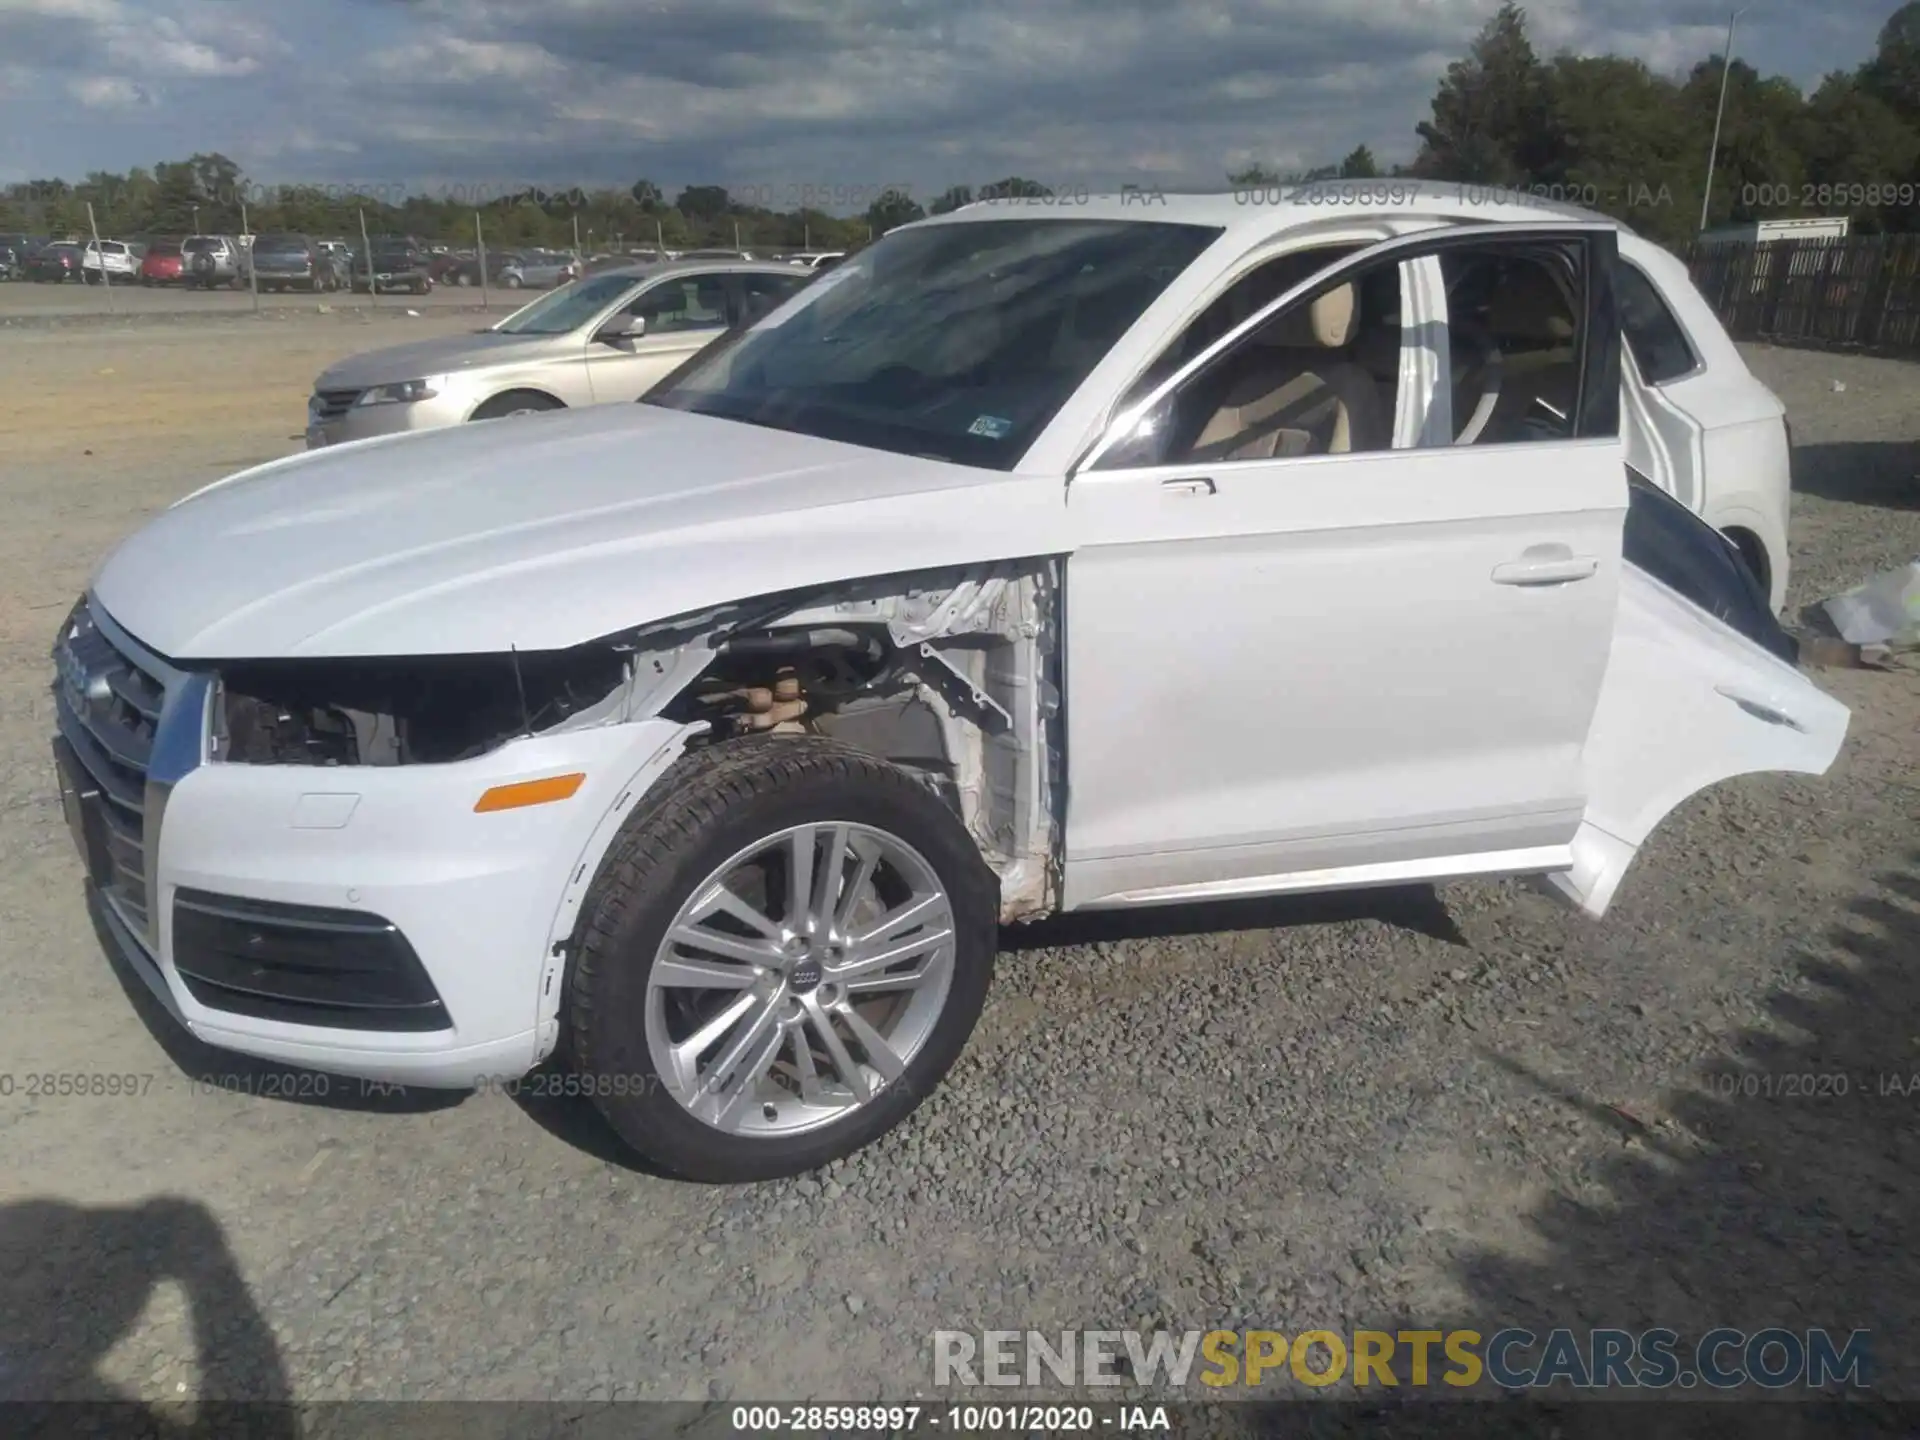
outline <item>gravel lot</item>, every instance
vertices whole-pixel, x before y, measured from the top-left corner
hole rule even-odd
[[[1009,934],[981,1030],[948,1083],[904,1130],[826,1175],[728,1192],[669,1183],[628,1168],[584,1104],[477,1097],[329,1095],[324,1104],[215,1091],[192,1077],[271,1078],[181,1038],[116,979],[89,927],[48,767],[47,643],[100,553],[146,515],[218,474],[295,449],[310,377],[338,354],[474,323],[452,310],[409,317],[307,307],[272,318],[18,323],[0,337],[0,976],[0,1158],[0,1397],[879,1398],[928,1390],[932,1329],[1416,1325],[1870,1327],[1882,1393],[1920,1394],[1914,1320],[1920,1311],[1920,1096],[1881,1093],[1920,1068],[1920,673],[1822,672],[1856,717],[1843,758],[1828,778],[1739,781],[1696,800],[1661,828],[1604,925],[1583,923],[1524,885],[1495,884],[1174,911]],[[1920,552],[1920,368],[1892,361],[1755,349],[1752,363],[1791,405],[1798,442],[1794,606]],[[138,1096],[26,1096],[29,1075],[140,1076]],[[1782,1093],[1786,1077],[1840,1073],[1849,1093],[1817,1100]]]

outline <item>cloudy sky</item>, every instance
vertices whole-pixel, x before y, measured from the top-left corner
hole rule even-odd
[[[718,183],[779,202],[797,185],[841,187],[850,195],[894,181],[924,199],[955,181],[978,184],[1015,172],[1053,184],[1217,186],[1228,168],[1255,159],[1286,169],[1331,161],[1363,141],[1385,160],[1409,157],[1437,77],[1494,9],[1498,0],[537,0],[0,0],[0,181],[113,170],[219,149],[257,181],[480,192],[536,184]],[[1542,0],[1529,7],[1537,48],[1625,52],[1677,71],[1723,44],[1726,0]],[[1805,84],[1864,59],[1895,0],[1756,0],[1741,23],[1737,54]]]

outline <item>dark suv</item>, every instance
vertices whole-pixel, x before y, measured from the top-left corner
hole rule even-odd
[[[295,234],[265,234],[257,238],[252,247],[253,272],[259,289],[280,292],[291,288],[320,292],[336,288],[336,274],[331,262],[307,236]]]
[[[382,293],[403,291],[416,294],[426,294],[434,284],[430,271],[432,257],[417,243],[406,239],[376,238],[371,243],[371,261],[356,258],[354,284],[355,290],[370,289]]]

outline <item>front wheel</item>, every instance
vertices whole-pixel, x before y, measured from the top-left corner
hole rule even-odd
[[[859,750],[810,736],[727,743],[680,759],[627,820],[589,890],[577,928],[567,1002],[568,1060],[612,1127],[635,1150],[673,1174],[710,1183],[764,1180],[809,1171],[868,1145],[913,1113],[960,1055],[986,1000],[996,946],[997,884],[956,814],[909,772]]]
[[[496,396],[483,403],[468,418],[473,421],[488,420],[555,410],[563,408],[562,402],[544,393],[535,391],[509,391]]]

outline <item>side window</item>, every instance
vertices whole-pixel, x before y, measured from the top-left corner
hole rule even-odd
[[[1228,462],[1384,450],[1392,447],[1400,326],[1400,273],[1397,258],[1352,273],[1293,304],[1235,343],[1180,385],[1098,462],[1098,469],[1211,462]],[[1340,257],[1324,250],[1282,258],[1296,263],[1293,272],[1259,270],[1221,297],[1174,345],[1152,370],[1162,377],[1264,304]]]
[[[1364,248],[1356,244],[1317,246],[1286,253],[1248,273],[1222,293],[1161,353],[1123,397],[1118,408],[1125,409],[1258,310],[1313,275]]]
[[[1576,252],[1550,244],[1459,248],[1441,252],[1440,261],[1446,296],[1454,444],[1497,444],[1572,438],[1580,387],[1584,296]]]
[[[727,300],[725,282],[720,275],[698,275],[666,280],[641,295],[628,307],[629,313],[645,320],[647,335],[725,328],[727,324]]]
[[[1649,384],[1660,384],[1695,370],[1699,363],[1682,327],[1649,277],[1634,264],[1621,259],[1614,267],[1614,285],[1624,339],[1642,378]]]
[[[801,288],[813,277],[805,272],[788,275],[757,273],[750,272],[739,277],[741,283],[742,309],[741,324],[750,326],[769,313]]]

